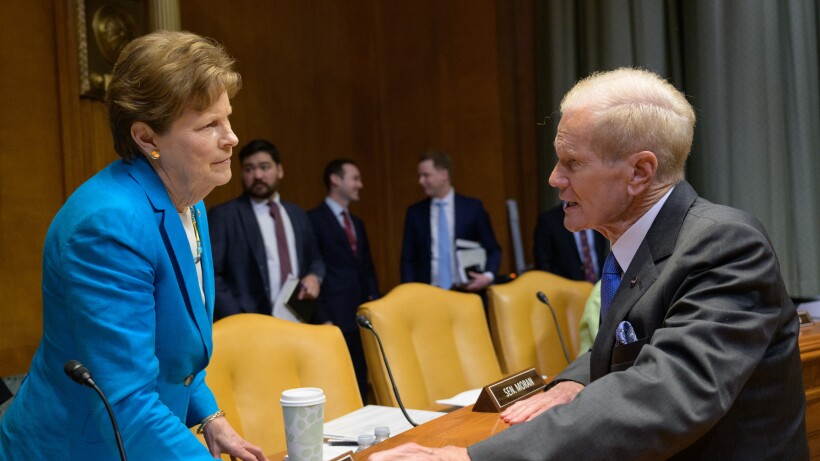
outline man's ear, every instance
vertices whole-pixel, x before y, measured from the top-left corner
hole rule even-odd
[[[443,172],[446,177],[447,182],[451,184],[450,171],[445,168],[444,167],[441,171]]]
[[[283,164],[279,163],[281,164],[277,164],[278,175],[278,179],[280,180],[284,177],[284,173]]]
[[[138,146],[145,154],[149,154],[159,147],[155,144],[155,133],[152,128],[145,123],[137,121],[133,123],[131,127],[131,136]]]
[[[628,182],[628,189],[631,194],[638,195],[646,190],[652,183],[657,170],[658,164],[657,158],[653,152],[649,151],[642,151],[629,156],[629,165],[631,169],[631,175]]]
[[[339,187],[340,184],[342,180],[342,177],[336,173],[332,173],[329,177],[331,186]]]

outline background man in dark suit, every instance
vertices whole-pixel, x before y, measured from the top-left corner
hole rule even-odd
[[[359,305],[380,295],[368,240],[363,221],[349,212],[349,203],[359,201],[359,193],[363,186],[359,169],[351,159],[337,159],[331,161],[325,168],[323,179],[329,194],[322,203],[308,213],[326,269],[314,323],[332,323],[341,329],[350,352],[363,401],[367,399],[367,369],[359,330],[356,320],[356,313]]]
[[[599,279],[605,256],[608,250],[608,242],[599,232],[589,229],[571,233],[564,225],[564,216],[563,203],[544,212],[539,215],[534,235],[534,245],[535,269],[549,272],[573,280],[584,280],[594,283]],[[586,265],[583,255],[585,242],[589,253],[589,266]]]
[[[213,251],[216,289],[214,320],[238,313],[259,313],[273,315],[274,303],[282,285],[289,273],[299,277],[301,282],[298,295],[300,299],[314,299],[319,295],[321,281],[326,272],[307,214],[296,204],[281,200],[277,188],[284,172],[278,151],[273,144],[265,140],[253,140],[243,147],[239,154],[242,170],[244,193],[235,199],[213,208],[209,211],[210,231]],[[278,317],[297,320],[286,308],[274,314]]]
[[[561,199],[567,201],[565,224],[570,231],[594,227],[612,241],[612,252],[605,263],[602,279],[601,326],[591,351],[581,356],[551,382],[550,390],[512,405],[500,415],[514,427],[465,449],[452,447],[440,449],[406,446],[372,456],[371,460],[394,459],[551,460],[556,459],[807,460],[809,455],[805,429],[805,399],[797,340],[799,327],[795,309],[786,291],[774,249],[762,225],[748,213],[702,200],[684,179],[684,164],[691,148],[696,113],[681,92],[655,74],[641,69],[623,69],[595,74],[579,82],[563,99],[555,146],[558,159],[549,183],[560,190]]]
[[[448,289],[457,284],[458,280],[456,276],[455,239],[461,239],[477,242],[485,249],[487,256],[486,266],[483,273],[469,272],[470,282],[460,288],[469,291],[483,291],[494,279],[500,266],[501,250],[496,240],[489,217],[480,200],[456,194],[451,184],[452,164],[449,155],[441,151],[429,151],[421,157],[418,166],[419,182],[428,198],[410,206],[406,212],[401,260],[401,283],[414,282],[429,283]],[[438,239],[442,233],[447,233],[447,239]]]

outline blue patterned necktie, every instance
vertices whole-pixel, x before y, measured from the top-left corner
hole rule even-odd
[[[449,290],[452,286],[452,271],[451,258],[452,254],[448,223],[445,208],[446,203],[442,201],[437,202],[438,212],[438,286]]]
[[[602,271],[601,284],[601,303],[600,314],[601,320],[603,322],[621,282],[621,269],[612,252],[606,258]]]

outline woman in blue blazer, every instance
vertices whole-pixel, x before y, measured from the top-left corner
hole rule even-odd
[[[259,449],[241,439],[218,410],[214,396],[204,383],[204,371],[212,350],[213,274],[208,225],[202,199],[216,186],[229,181],[231,150],[238,142],[228,120],[231,109],[229,101],[242,84],[231,59],[217,43],[190,33],[158,32],[136,39],[124,48],[116,65],[106,100],[117,153],[122,157],[79,187],[57,214],[47,234],[43,259],[43,336],[24,384],[0,423],[0,460],[37,459],[116,459],[118,452],[112,427],[101,399],[93,392],[71,381],[62,370],[68,359],[85,363],[110,401],[129,460],[206,460],[225,452],[244,460],[265,460]],[[188,429],[198,424],[209,447],[205,448]]]

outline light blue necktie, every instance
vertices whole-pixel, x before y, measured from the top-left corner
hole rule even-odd
[[[452,253],[451,246],[448,223],[445,208],[446,203],[442,201],[437,202],[438,210],[438,261],[439,265],[438,270],[438,286],[449,290],[452,286],[452,268],[451,261]]]
[[[601,321],[603,322],[621,282],[621,269],[612,252],[606,258],[602,271],[601,284],[601,304],[600,313]]]

